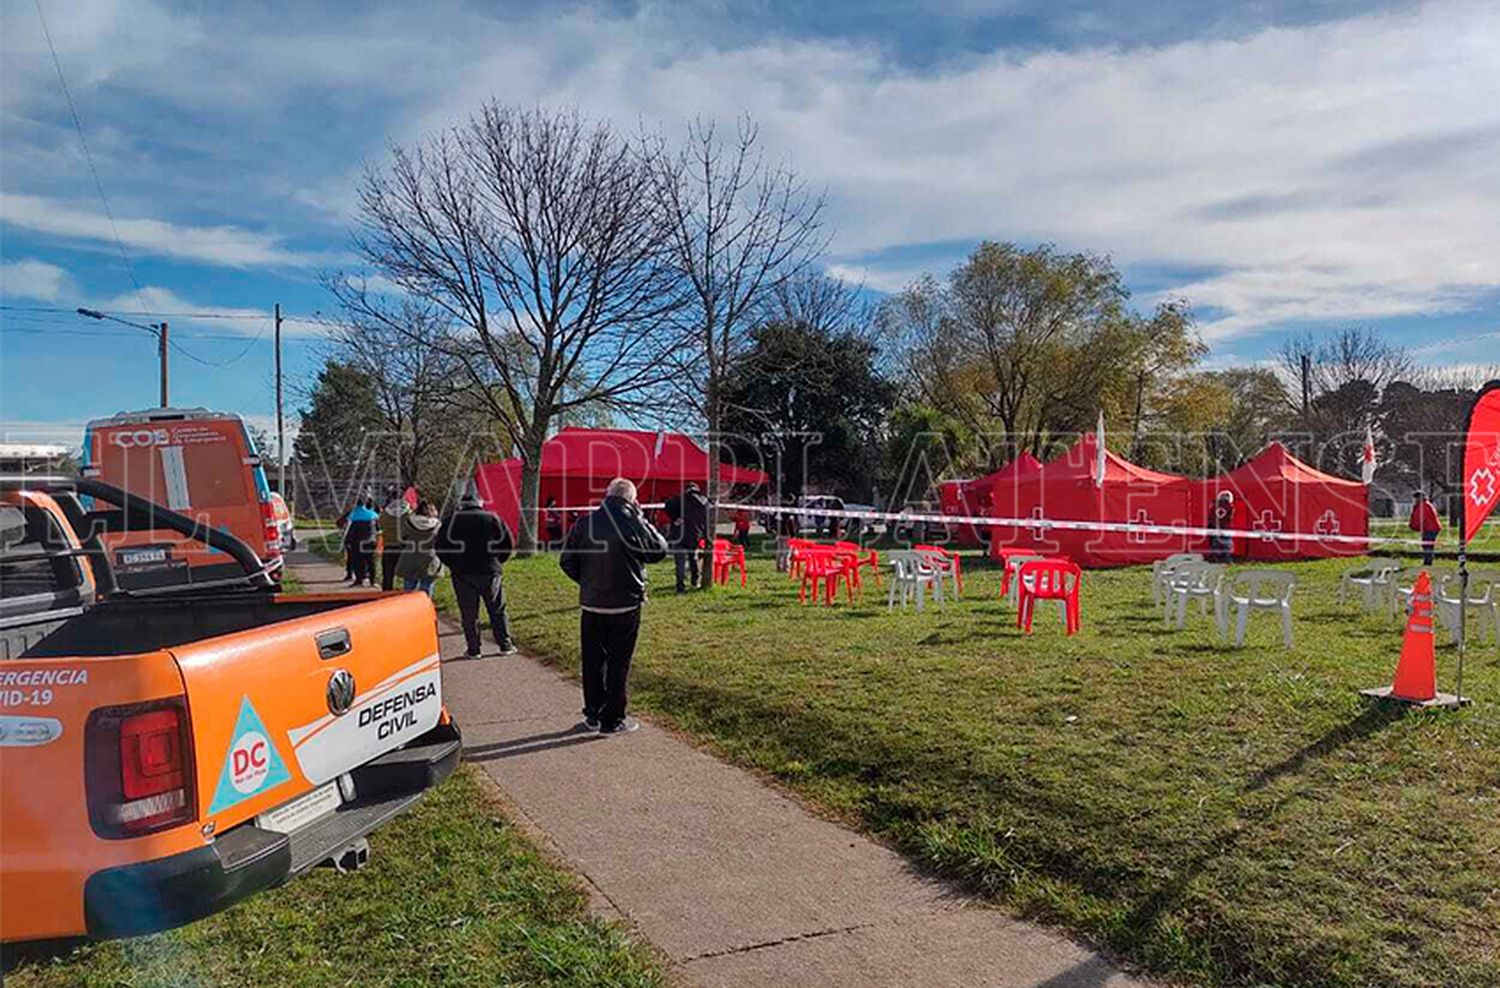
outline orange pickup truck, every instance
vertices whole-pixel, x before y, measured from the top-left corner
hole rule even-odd
[[[189,923],[326,862],[346,870],[365,863],[368,835],[452,772],[460,757],[459,733],[443,706],[435,614],[425,594],[278,594],[263,561],[241,540],[98,480],[0,476],[0,941],[126,937]],[[201,584],[122,590],[112,579],[110,533],[168,530],[204,543],[238,562],[240,576]]]

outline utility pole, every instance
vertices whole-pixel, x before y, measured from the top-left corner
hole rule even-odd
[[[1308,420],[1310,408],[1310,370],[1311,356],[1305,353],[1300,356],[1301,374],[1302,412],[1305,425]]]
[[[159,325],[158,339],[159,348],[160,407],[165,408],[169,407],[169,368],[168,351],[169,343],[167,322],[163,321]]]
[[[283,498],[287,499],[286,476],[286,454],[283,395],[282,346],[282,322],[281,307],[278,301],[274,307],[274,334],[275,390],[278,458],[278,473],[277,490]]]
[[[164,408],[169,407],[168,324],[164,321],[158,324],[144,324],[125,319],[97,310],[80,307],[75,310],[77,314],[93,319],[111,321],[149,332],[156,336],[158,343],[159,371],[159,394],[160,406]]]

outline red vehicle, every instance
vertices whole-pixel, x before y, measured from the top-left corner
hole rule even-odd
[[[120,414],[88,423],[83,444],[83,475],[117,487],[195,519],[199,524],[230,533],[252,548],[279,579],[284,539],[258,452],[239,415],[208,410],[163,408]],[[123,588],[132,589],[188,583],[197,584],[239,578],[240,568],[222,552],[166,530],[113,534],[107,543],[117,580]]]

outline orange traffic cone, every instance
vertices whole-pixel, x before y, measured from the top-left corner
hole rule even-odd
[[[1435,654],[1431,578],[1426,570],[1420,573],[1412,590],[1412,605],[1392,686],[1360,691],[1364,695],[1379,699],[1388,699],[1426,706],[1458,706],[1457,698],[1449,694],[1438,694],[1436,687]]]

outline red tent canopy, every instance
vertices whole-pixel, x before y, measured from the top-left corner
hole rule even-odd
[[[1098,443],[1092,432],[1060,456],[1037,469],[1019,475],[1008,485],[994,487],[991,514],[998,517],[1032,517],[1058,520],[1188,526],[1198,524],[1195,508],[1196,483],[1188,478],[1140,467],[1105,449],[1103,484],[1095,484]],[[1089,568],[1152,562],[1173,553],[1198,548],[1202,538],[1178,535],[1045,529],[1022,526],[992,526],[992,545],[1034,548],[1041,554],[1064,555]]]
[[[1362,536],[1368,535],[1368,487],[1362,483],[1324,473],[1297,459],[1284,445],[1274,441],[1241,467],[1201,483],[1201,514],[1205,520],[1220,490],[1232,491],[1236,500],[1235,527],[1266,532],[1295,532],[1319,535]],[[1279,540],[1235,539],[1235,553],[1254,559],[1289,559],[1361,554],[1367,550],[1358,543],[1326,542],[1319,540]]]
[[[643,503],[659,502],[679,492],[691,480],[707,489],[710,464],[708,454],[685,435],[675,433],[566,427],[543,445],[540,469],[540,508],[554,498],[558,508],[579,508],[597,504],[610,480],[622,476],[636,483]],[[487,507],[516,529],[519,519],[521,459],[513,458],[496,463],[479,465],[474,481]],[[721,463],[720,484],[726,487],[753,487],[768,484],[770,477],[762,471]],[[563,518],[565,529],[573,519]]]
[[[1004,514],[1004,510],[993,510],[997,491],[1003,506],[1014,499],[1010,496],[1020,480],[1033,474],[1041,468],[1041,462],[1029,452],[1024,451],[998,470],[974,480],[945,482],[939,488],[941,508],[944,514],[974,516]],[[983,540],[972,525],[958,525],[958,533],[961,540],[970,544],[978,544]]]

